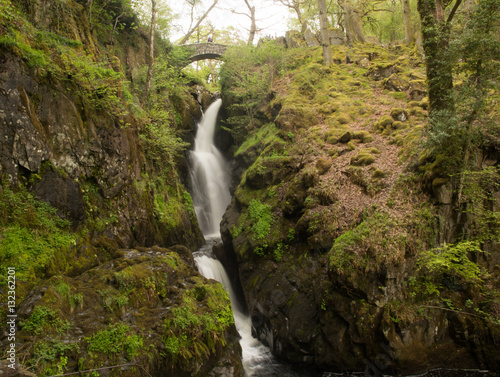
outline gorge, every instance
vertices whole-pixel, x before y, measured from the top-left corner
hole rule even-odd
[[[257,46],[235,45],[226,48],[215,94],[206,88],[209,84],[184,68],[190,57],[169,42],[157,37],[155,66],[148,98],[143,97],[147,76],[149,31],[124,0],[48,2],[0,0],[0,275],[3,282],[15,270],[15,372],[5,375],[52,376],[73,372],[117,376],[205,377],[239,376],[320,377],[343,375],[427,375],[492,376],[500,374],[500,144],[498,87],[488,87],[486,100],[476,102],[468,85],[495,81],[467,79],[469,72],[456,73],[456,127],[447,129],[433,117],[429,102],[424,58],[416,46],[363,43],[331,45],[332,64],[325,65],[321,47],[297,31],[280,38],[264,38]],[[8,286],[0,285],[0,313],[4,324],[10,314]],[[1,371],[7,373],[8,332],[1,331]],[[467,67],[467,58],[456,69]]]

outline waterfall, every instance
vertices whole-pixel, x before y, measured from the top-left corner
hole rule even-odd
[[[191,172],[193,196],[193,205],[203,234],[207,237],[220,236],[220,222],[225,211],[230,202],[231,198],[229,190],[230,176],[228,165],[225,159],[214,143],[214,137],[217,115],[222,102],[219,98],[207,110],[198,126],[194,144],[194,149],[191,153],[192,168]]]
[[[217,115],[222,103],[219,98],[207,110],[198,126],[193,150],[190,154],[193,205],[201,228],[207,243],[200,249],[193,254],[200,273],[205,277],[219,281],[228,292],[232,305],[235,324],[241,338],[240,343],[242,348],[243,364],[246,377],[263,377],[280,376],[293,377],[298,375],[290,371],[287,366],[278,363],[271,354],[269,349],[256,339],[252,337],[252,326],[250,316],[243,311],[227,274],[222,265],[216,258],[212,251],[213,244],[220,241],[220,224],[223,215],[231,200],[231,196],[229,191],[230,175],[228,164],[224,157],[214,144],[214,138]]]

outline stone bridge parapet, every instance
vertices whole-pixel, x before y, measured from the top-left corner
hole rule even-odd
[[[227,46],[225,45],[213,43],[199,43],[197,44],[191,44],[183,46],[186,50],[190,52],[189,61],[192,62],[201,60],[206,59],[221,59],[222,55],[225,53]]]

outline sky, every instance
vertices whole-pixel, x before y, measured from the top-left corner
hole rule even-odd
[[[291,14],[286,6],[276,4],[274,0],[249,0],[249,4],[256,6],[256,23],[258,29],[263,29],[257,36],[254,42],[257,42],[258,38],[266,35],[277,36],[283,36],[287,30],[287,24]],[[217,28],[223,28],[231,25],[240,30],[243,41],[248,38],[250,23],[250,18],[246,16],[232,13],[229,9],[235,9],[236,12],[249,14],[249,10],[243,0],[219,0],[218,4],[209,14],[203,22],[205,25],[209,19]],[[190,8],[184,0],[168,1],[174,12],[180,15],[180,18],[174,22],[183,26],[184,31],[179,31],[172,30],[170,37],[171,41],[176,42],[186,33],[189,26],[190,18]],[[214,0],[203,0],[203,5],[197,9],[199,18],[210,6]]]

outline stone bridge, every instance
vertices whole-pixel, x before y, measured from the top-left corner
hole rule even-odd
[[[226,50],[227,46],[225,45],[213,43],[201,43],[197,44],[191,44],[183,46],[186,50],[190,52],[189,61],[192,62],[201,60],[206,59],[220,59]]]

